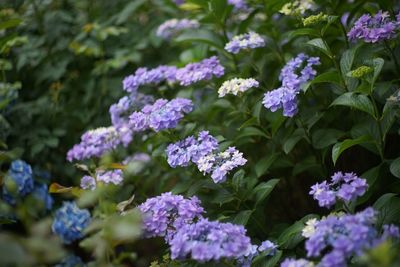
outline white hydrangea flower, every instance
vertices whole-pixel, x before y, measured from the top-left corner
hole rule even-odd
[[[297,0],[286,4],[281,8],[280,13],[284,14],[285,15],[292,15],[299,14],[303,15],[308,10],[312,10],[315,8],[315,4],[313,0]]]
[[[318,222],[319,221],[315,218],[311,219],[310,219],[306,222],[306,226],[303,228],[302,232],[302,236],[306,238],[310,238],[314,233],[315,231],[315,227]]]
[[[244,92],[253,87],[258,87],[259,85],[258,81],[252,78],[246,79],[238,78],[234,78],[232,79],[224,82],[218,91],[219,97],[223,97],[227,94],[239,95],[239,92]]]

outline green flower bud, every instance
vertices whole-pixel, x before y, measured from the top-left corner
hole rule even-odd
[[[309,26],[314,25],[327,20],[328,18],[328,16],[326,14],[320,13],[317,15],[312,15],[302,20],[304,26]]]
[[[351,71],[349,76],[355,78],[361,78],[367,74],[371,73],[374,70],[371,67],[367,66],[362,66],[358,68],[352,71]]]

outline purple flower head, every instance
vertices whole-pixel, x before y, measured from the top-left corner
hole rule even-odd
[[[304,259],[295,259],[287,258],[281,263],[280,267],[313,267],[315,266],[314,263]]]
[[[267,255],[270,256],[276,255],[275,254],[278,246],[274,243],[268,240],[266,240],[262,242],[258,248],[258,251],[261,252],[268,251]]]
[[[236,54],[240,52],[240,50],[247,49],[253,49],[265,46],[265,42],[263,38],[258,34],[254,32],[250,32],[244,34],[238,35],[233,37],[232,40],[225,45],[225,50],[231,53]]]
[[[177,70],[176,75],[176,80],[183,86],[187,86],[203,80],[212,80],[213,76],[220,77],[224,75],[224,67],[220,63],[217,57],[213,55],[213,57],[208,58],[196,63],[189,63],[184,67]]]
[[[179,20],[174,18],[166,21],[159,26],[156,33],[157,35],[158,36],[163,38],[166,39],[170,38],[178,33],[183,30],[188,29],[195,29],[199,27],[199,25],[198,21],[194,20],[184,19]]]
[[[268,92],[264,95],[263,103],[265,107],[273,112],[281,108],[283,109],[283,115],[289,117],[293,117],[298,111],[297,98],[297,94],[299,94],[302,86],[307,82],[313,79],[317,73],[314,69],[313,66],[321,64],[318,57],[310,57],[302,53],[290,60],[282,69],[279,78],[283,85],[279,88]]]
[[[174,168],[178,166],[188,166],[190,162],[197,163],[200,158],[207,155],[213,151],[218,148],[218,142],[215,137],[211,136],[208,131],[203,131],[199,133],[197,140],[192,136],[188,137],[185,139],[169,145],[166,150],[167,154],[167,159],[170,166]]]
[[[126,146],[128,145],[132,138],[132,132],[126,125],[116,128],[112,126],[107,128],[103,127],[88,131],[82,135],[80,143],[73,146],[73,148],[68,151],[67,156],[68,161],[81,160],[92,157],[101,157],[105,153],[115,149],[118,145],[122,144]]]
[[[368,43],[375,43],[381,41],[392,39],[396,37],[396,32],[399,28],[399,21],[391,20],[388,12],[384,12],[381,10],[376,14],[372,17],[368,14],[362,15],[355,23],[353,27],[348,34],[349,39],[354,41],[360,39]]]
[[[118,169],[117,170],[113,170],[109,171],[101,170],[96,171],[96,180],[103,183],[108,184],[113,183],[111,184],[117,185],[121,184],[123,181],[123,174],[122,170]]]
[[[220,183],[225,181],[229,172],[239,166],[243,166],[248,161],[243,157],[243,153],[239,152],[235,147],[229,147],[226,151],[217,153],[212,153],[202,157],[198,160],[197,165],[199,170],[205,174],[211,173],[211,177],[215,183]]]
[[[154,104],[150,105],[146,105],[141,111],[132,113],[129,118],[130,118],[130,125],[134,131],[144,131],[148,129],[152,129],[157,132],[166,129],[175,128],[178,124],[180,120],[184,117],[184,114],[191,112],[193,109],[193,104],[191,100],[182,98],[177,98],[170,101],[163,99],[158,99]]]
[[[181,229],[184,225],[192,223],[203,216],[204,210],[201,206],[200,200],[194,196],[186,200],[182,195],[173,195],[170,191],[159,196],[147,199],[145,202],[139,205],[139,209],[142,214],[143,220],[143,225],[146,237],[164,237],[167,241],[172,238],[177,230]]]
[[[184,225],[184,226],[180,228],[169,242],[171,253],[171,259],[184,259],[188,257],[199,262],[206,262],[211,260],[230,259],[235,259],[243,256],[251,245],[250,238],[246,235],[246,231],[244,227],[240,225],[236,225],[229,223],[224,223],[209,221],[206,219],[201,219],[196,223]]]
[[[156,85],[164,81],[175,82],[175,75],[177,68],[173,66],[168,66],[162,65],[152,69],[142,68],[137,69],[135,73],[126,77],[123,81],[123,89],[128,92],[132,94],[136,94],[139,87],[143,85],[150,84]]]
[[[16,197],[18,196],[23,197],[34,190],[34,184],[31,166],[22,160],[13,160],[11,164],[6,176],[4,178],[3,182],[4,184],[2,188],[3,198],[7,203],[14,205],[16,202]],[[7,185],[10,183],[14,183],[16,188],[15,192],[9,192]]]
[[[248,11],[249,9],[249,8],[245,0],[228,0],[228,4],[232,5],[234,6],[234,10],[237,11]]]
[[[328,208],[332,206],[336,203],[336,198],[346,202],[352,201],[361,196],[365,193],[368,186],[366,180],[358,177],[353,173],[346,173],[338,172],[331,176],[331,184],[326,181],[312,185],[310,193],[317,202],[318,200],[319,206]]]
[[[91,176],[86,175],[81,178],[80,186],[82,189],[89,190],[94,190],[96,187],[96,180]]]

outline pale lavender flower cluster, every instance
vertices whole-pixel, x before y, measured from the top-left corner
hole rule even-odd
[[[92,176],[86,175],[81,178],[80,185],[81,188],[87,190],[94,190],[96,187],[96,180]]]
[[[239,152],[235,147],[229,147],[226,151],[217,153],[212,153],[202,157],[198,160],[197,164],[198,170],[204,173],[202,174],[207,174],[211,173],[211,177],[215,183],[220,183],[226,181],[227,176],[230,171],[239,166],[243,166],[248,161],[243,157],[243,153]]]
[[[178,166],[188,166],[190,162],[197,163],[200,158],[209,154],[213,151],[218,148],[218,142],[216,138],[210,135],[208,131],[202,131],[198,134],[198,138],[196,139],[192,136],[188,137],[185,139],[169,145],[166,150],[167,156],[167,160],[170,166],[174,168]]]
[[[142,68],[137,69],[135,73],[126,77],[123,81],[123,89],[130,93],[136,93],[138,88],[143,85],[150,84],[156,85],[164,81],[171,82],[175,82],[175,76],[177,69],[175,66],[168,66],[162,65],[152,69]]]
[[[198,198],[194,196],[188,199],[187,199],[180,195],[173,195],[170,191],[159,196],[148,199],[143,203],[139,205],[139,209],[143,217],[143,225],[146,238],[147,237],[165,237],[166,241],[170,240],[177,230],[181,229],[185,225],[191,223],[201,218],[204,211]]]
[[[211,80],[213,76],[220,77],[224,75],[224,67],[220,64],[219,59],[215,56],[210,57],[199,62],[187,64],[185,67],[181,68],[176,71],[176,80],[183,86],[187,86],[203,80]]]
[[[315,266],[314,263],[309,261],[305,259],[297,259],[287,258],[281,263],[280,267],[313,267]]]
[[[242,257],[247,250],[250,245],[251,247],[250,239],[246,234],[246,229],[242,226],[229,223],[224,223],[209,221],[206,219],[200,219],[197,223],[184,225],[183,227],[179,228],[169,243],[171,250],[171,259],[184,259],[188,257],[200,262],[206,262],[211,260],[230,259],[234,259]]]
[[[96,171],[96,179],[98,182],[102,182],[106,184],[111,184],[109,183],[116,185],[121,184],[123,181],[123,174],[122,170],[118,169],[114,170],[107,171],[105,170],[100,170]]]
[[[346,261],[351,257],[361,255],[365,250],[373,248],[389,238],[399,238],[399,228],[393,225],[388,225],[383,228],[383,234],[379,233],[375,228],[376,218],[376,213],[372,208],[368,208],[363,211],[357,213],[353,215],[330,215],[316,223],[314,232],[306,241],[305,245],[308,257],[322,257],[319,266],[346,266]]]
[[[337,198],[346,202],[352,201],[361,196],[367,191],[368,185],[365,179],[359,178],[356,174],[352,173],[348,173],[336,172],[331,178],[331,182],[323,181],[322,183],[318,183],[312,186],[310,193],[317,202],[318,200],[319,206],[328,208],[335,204]]]
[[[265,46],[265,42],[263,38],[258,34],[254,32],[251,32],[239,35],[233,37],[232,40],[225,45],[225,50],[231,53],[237,54],[240,50],[247,49],[252,49]]]
[[[135,112],[130,115],[129,119],[130,119],[129,123],[133,131],[144,131],[148,129],[152,129],[157,132],[164,129],[175,128],[179,122],[185,115],[193,110],[193,104],[191,100],[183,98],[177,98],[169,101],[165,99],[160,99],[156,100],[154,104],[144,106],[141,111]]]
[[[245,267],[251,267],[252,261],[253,259],[261,253],[265,253],[265,256],[273,256],[276,254],[278,246],[274,243],[268,240],[264,240],[259,246],[255,245],[250,245],[244,255],[240,258],[237,259],[238,264],[241,264],[238,266]]]
[[[115,127],[112,126],[107,128],[103,127],[88,131],[82,135],[80,143],[73,146],[73,148],[68,151],[67,156],[68,161],[81,160],[92,157],[98,157],[102,156],[106,152],[108,152],[116,148],[119,144],[124,143],[126,146],[131,135],[131,131],[127,127],[121,128],[119,132]]]
[[[396,32],[400,26],[400,21],[398,16],[397,21],[391,20],[388,12],[383,12],[382,10],[373,16],[365,14],[358,19],[355,23],[353,27],[348,34],[349,39],[355,41],[353,40],[361,39],[368,43],[374,43],[385,40],[392,39],[396,37]]]
[[[313,66],[321,64],[318,57],[310,57],[302,53],[289,61],[281,71],[279,79],[282,83],[281,87],[272,91],[267,92],[264,96],[263,103],[266,108],[274,112],[278,109],[283,108],[283,116],[292,117],[297,113],[298,109],[297,96],[300,92],[302,86],[307,82],[313,79],[316,74],[316,70],[314,70]]]
[[[228,4],[233,5],[235,10],[240,11],[245,11],[249,10],[249,8],[245,0],[228,0]]]
[[[185,19],[175,19],[175,18],[166,21],[159,26],[157,30],[156,35],[165,39],[167,39],[171,37],[181,31],[187,29],[195,29],[199,27],[199,22],[195,20]]]

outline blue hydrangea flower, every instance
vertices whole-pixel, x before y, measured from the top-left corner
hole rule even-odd
[[[251,245],[250,238],[246,235],[246,231],[244,227],[240,225],[236,225],[229,223],[222,223],[205,219],[201,219],[196,223],[185,225],[178,230],[169,243],[171,251],[171,259],[183,259],[188,258],[201,262],[205,262],[213,260],[228,259],[234,259],[242,257]]]
[[[48,192],[48,186],[45,184],[39,183],[35,183],[34,190],[33,188],[32,194],[33,196],[44,204],[44,206],[47,210],[51,210],[53,205],[53,199],[49,193]]]
[[[136,94],[139,87],[145,85],[155,85],[159,84],[164,81],[171,82],[175,82],[175,77],[177,69],[175,66],[169,66],[161,65],[153,69],[141,68],[137,69],[135,73],[126,77],[123,81],[123,89],[128,92],[132,94]]]
[[[90,212],[86,209],[79,209],[75,202],[63,202],[63,205],[55,213],[54,219],[52,225],[52,230],[56,235],[60,236],[64,243],[69,244],[76,240],[81,239],[84,235],[83,231],[89,224],[91,219],[90,216]]]
[[[315,77],[316,73],[313,66],[321,64],[318,57],[310,57],[302,53],[301,53],[287,63],[281,71],[279,78],[283,85],[279,88],[268,92],[264,95],[263,103],[265,107],[273,112],[281,108],[283,109],[283,116],[292,117],[298,112],[297,103],[297,96],[300,92],[302,86],[307,82],[311,80]]]
[[[372,208],[368,208],[363,211],[355,214],[337,215],[331,215],[318,221],[314,226],[315,228],[308,238],[305,243],[308,257],[322,257],[320,264],[322,266],[345,266],[348,259],[356,255],[360,255],[366,250],[373,248],[389,238],[398,238],[398,227],[394,226],[385,226],[382,235],[376,229],[376,213]],[[392,229],[388,231],[392,227]]]
[[[201,206],[200,200],[194,196],[186,200],[182,195],[173,195],[170,191],[159,196],[147,199],[145,202],[139,205],[139,209],[142,214],[144,231],[146,237],[165,237],[166,240],[170,240],[177,230],[183,227],[183,225],[191,223],[202,217],[204,210]]]
[[[184,67],[177,70],[176,75],[176,80],[183,86],[187,86],[195,83],[201,81],[205,81],[210,80],[214,77],[220,77],[224,75],[224,67],[220,63],[219,59],[215,56],[211,56],[213,57],[208,58],[196,63],[189,63]]]
[[[251,32],[239,35],[233,37],[231,41],[228,42],[225,46],[225,50],[231,53],[236,54],[240,52],[240,50],[249,49],[253,49],[265,46],[265,42],[263,38],[258,34],[254,32]]]
[[[377,14],[372,17],[368,14],[365,14],[358,19],[355,23],[353,27],[348,34],[349,39],[354,41],[355,40],[360,39],[368,43],[374,43],[385,40],[392,39],[396,37],[396,31],[400,28],[399,20],[395,21],[390,19],[390,16],[388,12],[383,12],[381,9]]]
[[[331,184],[326,181],[312,185],[310,193],[317,202],[318,200],[319,206],[328,208],[332,206],[336,203],[336,198],[346,202],[354,201],[358,197],[362,196],[366,191],[368,187],[366,180],[358,177],[353,173],[348,173],[336,172],[331,178]]]
[[[227,176],[231,170],[239,166],[243,166],[248,161],[243,157],[243,153],[239,152],[235,147],[229,147],[226,151],[217,153],[212,153],[202,157],[198,160],[197,165],[199,170],[205,174],[211,173],[211,177],[215,183],[220,183],[226,181]]]
[[[176,98],[170,101],[163,99],[158,99],[154,104],[150,105],[146,105],[141,111],[135,112],[130,115],[130,125],[134,131],[144,131],[148,129],[152,129],[157,132],[166,129],[175,128],[179,122],[185,115],[193,110],[193,104],[191,100],[183,98]]]
[[[199,22],[195,20],[185,19],[178,19],[174,18],[166,21],[159,26],[156,32],[156,35],[165,39],[166,39],[170,38],[178,33],[183,30],[188,29],[195,29],[199,27]]]
[[[2,187],[3,198],[7,203],[12,204],[16,204],[16,196],[24,197],[33,190],[34,186],[31,166],[25,162],[21,160],[14,160],[11,164],[6,176],[5,175],[3,189]],[[9,192],[7,188],[7,184],[15,184],[16,188],[16,192]]]
[[[169,145],[166,150],[167,154],[167,160],[170,166],[174,168],[178,166],[188,166],[190,162],[197,163],[200,158],[207,155],[213,151],[218,148],[218,142],[216,138],[210,135],[208,131],[203,131],[199,133],[197,140],[192,136],[188,137],[185,139]]]

